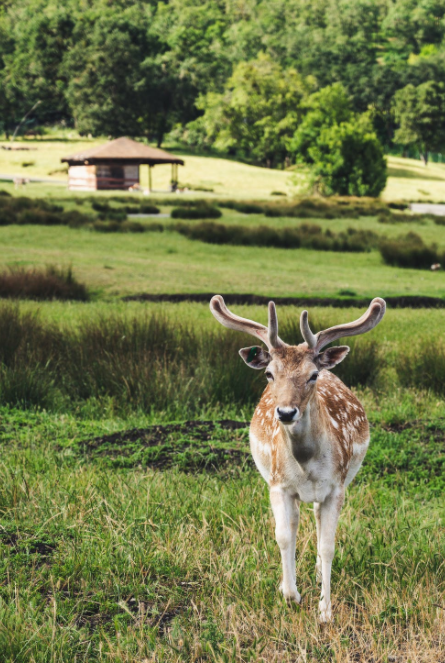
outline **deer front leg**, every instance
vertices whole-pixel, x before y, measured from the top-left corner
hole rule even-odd
[[[316,524],[317,542],[317,559],[315,569],[317,582],[321,582],[322,578],[322,565],[320,553],[320,540],[321,538],[320,533],[321,529],[320,518],[320,504],[314,501],[313,509],[314,507],[314,512]]]
[[[285,598],[300,603],[301,597],[297,589],[296,582],[295,554],[296,542],[296,537],[299,521],[299,507],[295,498],[280,488],[271,488],[270,495],[271,503],[276,525],[275,531],[276,539],[280,549],[282,561],[283,575],[283,579],[280,588]]]
[[[332,616],[330,590],[332,561],[334,556],[335,548],[335,538],[336,530],[340,513],[344,499],[344,488],[335,491],[322,503],[318,505],[316,512],[317,519],[317,510],[319,511],[318,542],[318,554],[321,561],[321,568],[322,584],[321,599],[319,604],[320,618],[321,622],[327,622],[331,620]]]

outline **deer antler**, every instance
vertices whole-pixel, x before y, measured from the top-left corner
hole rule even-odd
[[[335,326],[314,335],[309,327],[307,310],[301,313],[300,323],[301,332],[308,345],[317,355],[323,347],[336,340],[343,337],[359,335],[371,330],[380,322],[384,315],[386,308],[386,304],[384,300],[380,298],[374,298],[368,309],[360,318],[353,322]]]
[[[225,304],[223,297],[219,295],[215,295],[211,300],[210,305],[210,309],[215,318],[223,325],[232,329],[248,333],[256,337],[266,344],[269,350],[276,348],[282,347],[286,344],[278,337],[278,321],[274,302],[269,302],[268,310],[269,316],[268,328],[256,322],[238,316],[229,311]]]

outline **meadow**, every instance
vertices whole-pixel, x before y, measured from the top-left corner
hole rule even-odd
[[[262,199],[270,197],[275,192],[290,195],[304,191],[307,187],[307,172],[303,169],[294,167],[289,170],[278,170],[263,168],[225,158],[217,154],[199,155],[193,154],[174,144],[167,144],[162,148],[183,158],[186,164],[178,169],[180,183],[192,189],[204,189],[205,197],[222,196],[241,199],[249,198]],[[31,183],[27,188],[37,195],[61,196],[64,190],[64,184],[67,180],[67,164],[61,163],[61,158],[104,143],[106,139],[82,139],[74,132],[64,131],[59,134],[52,132],[50,137],[16,140],[13,146],[29,148],[23,151],[3,149],[11,146],[10,142],[0,140],[0,181],[2,174],[44,179],[46,183]],[[440,202],[444,200],[445,180],[445,164],[431,163],[425,168],[419,160],[388,156],[388,184],[381,197],[387,200],[430,200]],[[168,190],[171,176],[170,166],[158,166],[153,169],[153,189],[163,191]],[[146,166],[141,166],[141,186],[148,187],[148,172]]]
[[[362,470],[350,488],[340,521],[332,582],[334,621],[329,626],[317,623],[318,587],[314,572],[316,549],[315,526],[310,507],[303,505],[296,560],[302,606],[288,606],[278,593],[281,570],[267,488],[250,461],[247,425],[266,379],[243,364],[236,351],[250,342],[243,335],[218,327],[205,303],[123,301],[125,294],[248,293],[269,296],[364,298],[409,295],[445,297],[444,272],[386,266],[377,249],[358,253],[211,244],[186,237],[175,230],[173,218],[138,217],[140,224],[165,224],[163,232],[127,233],[96,232],[88,227],[9,224],[0,227],[0,272],[54,265],[68,270],[87,288],[88,301],[0,301],[0,637],[2,660],[20,663],[53,661],[204,662],[246,662],[437,663],[445,660],[445,539],[443,494],[445,486],[445,345],[443,341],[444,309],[389,309],[381,325],[364,337],[351,340],[352,352],[335,371],[364,402],[372,427],[371,445]],[[423,218],[382,224],[376,215],[355,218],[309,219],[326,231],[365,230],[392,238],[414,231],[427,243],[445,250],[445,227]],[[227,227],[295,228],[308,219],[244,213],[223,207],[218,222]],[[314,330],[357,318],[363,308],[308,307]],[[107,198],[106,194],[74,196],[52,184],[48,199],[66,209],[92,214],[94,201]],[[287,342],[299,342],[299,307],[279,306],[280,333]],[[266,306],[231,306],[239,314],[265,323]],[[44,195],[36,183],[17,193],[4,182],[1,187],[16,195]],[[159,197],[160,213],[169,215],[173,206]],[[253,187],[246,186],[245,197],[254,199]]]

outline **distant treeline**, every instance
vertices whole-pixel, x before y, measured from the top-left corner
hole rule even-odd
[[[143,136],[160,145],[168,132],[194,146],[215,146],[254,162],[275,167],[301,160],[316,160],[316,150],[311,143],[311,135],[327,125],[322,112],[328,112],[336,124],[353,121],[363,113],[370,113],[371,126],[387,149],[397,143],[414,146],[426,157],[429,150],[440,151],[445,141],[441,127],[445,117],[445,0],[396,0],[390,3],[374,0],[296,0],[223,2],[219,0],[172,0],[168,2],[129,0],[90,0],[80,3],[74,0],[1,0],[0,5],[0,129],[11,134],[21,118],[38,102],[23,128],[61,123],[76,127],[82,134]],[[317,94],[336,84],[326,100]],[[333,137],[325,136],[325,151]],[[303,132],[301,124],[311,114]],[[421,115],[423,131],[416,124]],[[430,123],[429,134],[423,125]]]

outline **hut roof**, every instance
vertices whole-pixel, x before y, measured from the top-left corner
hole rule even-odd
[[[184,165],[184,161],[177,157],[162,150],[148,146],[125,137],[121,137],[105,144],[62,158],[61,161],[66,162],[71,165],[106,163],[112,162],[125,164],[147,164],[151,165],[172,163]]]

